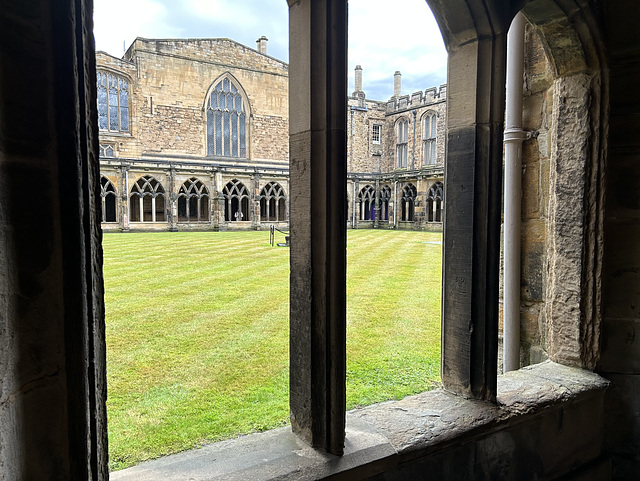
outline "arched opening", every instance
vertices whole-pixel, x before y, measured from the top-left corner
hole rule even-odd
[[[209,192],[203,182],[196,178],[192,177],[183,183],[179,190],[177,202],[178,212],[178,222],[209,222]]]
[[[102,210],[102,222],[117,222],[117,215],[116,200],[117,198],[115,188],[112,183],[112,182],[102,175],[101,180],[101,188]]]
[[[247,221],[251,220],[249,214],[249,192],[243,183],[236,179],[234,179],[225,185],[223,192],[225,202],[224,206],[225,214],[225,221],[230,222]]]
[[[130,193],[130,220],[133,222],[160,222],[166,220],[165,211],[165,190],[161,183],[153,177],[149,175],[145,175],[136,181],[132,187]]]

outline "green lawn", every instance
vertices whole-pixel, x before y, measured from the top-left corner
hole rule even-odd
[[[288,423],[288,248],[270,247],[268,232],[219,232],[105,234],[103,241],[107,339],[109,446],[111,469],[119,469],[145,460],[240,434],[277,427]],[[348,327],[347,408],[403,397],[430,388],[439,381],[441,234],[419,232],[359,230],[348,232]]]

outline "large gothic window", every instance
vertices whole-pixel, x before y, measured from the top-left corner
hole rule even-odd
[[[235,179],[228,183],[227,183],[223,190],[223,193],[225,205],[225,221],[245,221],[250,220],[249,215],[249,193],[244,184],[236,179]]]
[[[402,191],[401,208],[401,221],[414,221],[414,211],[415,201],[417,196],[417,192],[416,188],[413,184],[409,183],[404,187]]]
[[[358,200],[360,205],[360,220],[375,220],[375,192],[374,188],[370,185],[365,185],[361,190],[358,196]]]
[[[178,213],[178,222],[205,222],[209,221],[209,194],[205,184],[196,178],[190,178],[182,185],[178,193],[177,205]]]
[[[245,158],[247,154],[246,150],[247,124],[246,103],[239,89],[230,78],[226,77],[216,84],[209,97],[206,108],[207,134],[207,155],[237,158]]]
[[[113,183],[103,176],[101,178],[101,190],[102,212],[102,222],[117,222],[116,205],[116,192]]]
[[[440,182],[436,182],[430,189],[427,196],[427,218],[428,222],[442,222],[442,211],[444,195],[443,192],[443,184]]]
[[[408,144],[408,121],[405,119],[401,119],[396,126],[396,160],[398,168],[407,168]]]
[[[436,162],[436,125],[437,117],[435,113],[429,112],[423,117],[422,126],[423,136],[422,134],[423,142],[423,161],[424,165],[434,165]]]
[[[133,222],[154,222],[166,220],[165,209],[165,191],[162,185],[156,179],[149,175],[145,175],[136,181],[131,190],[130,197],[130,220]]]
[[[277,222],[286,221],[286,197],[283,189],[277,182],[270,182],[260,191],[260,205],[261,221],[273,221]]]
[[[129,132],[129,102],[130,86],[128,80],[122,77],[112,73],[104,71],[97,71],[97,78],[98,120],[99,129],[114,132]]]

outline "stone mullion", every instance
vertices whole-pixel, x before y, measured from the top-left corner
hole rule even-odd
[[[506,40],[506,34],[500,34],[450,49],[449,71],[457,74],[450,77],[447,109],[448,127],[446,172],[448,205],[447,222],[444,232],[443,278],[442,381],[446,389],[468,397],[495,401],[497,377],[498,287],[500,240],[502,149]],[[469,102],[473,102],[476,109],[469,111]]]
[[[290,357],[290,404],[292,429],[312,446],[333,454],[342,454],[344,449],[346,383],[346,210],[345,202],[347,158],[346,153],[347,59],[346,54],[347,0],[289,0],[290,40],[290,110],[291,198],[297,199],[291,205]]]

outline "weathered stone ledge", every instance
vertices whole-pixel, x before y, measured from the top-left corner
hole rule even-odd
[[[542,419],[545,413],[571,406],[581,412],[578,417],[588,416],[598,405],[609,382],[594,373],[547,361],[498,377],[498,405],[465,399],[442,390],[430,391],[398,401],[391,401],[347,412],[347,434],[344,457],[324,454],[310,448],[295,436],[288,427],[246,436],[148,462],[132,468],[112,473],[111,480],[190,480],[194,481],[231,480],[308,480],[325,478],[354,480],[367,478],[400,465],[419,459],[426,459],[454,446],[471,450],[464,459],[474,459],[475,469],[492,460],[479,459],[481,448],[473,445],[484,443],[497,433],[514,429],[506,438],[521,435],[521,426],[529,422],[537,429],[551,423]],[[541,460],[541,472],[553,474],[554,461]],[[559,429],[563,437],[572,429],[568,420]],[[594,460],[600,455],[597,445],[588,455]],[[497,452],[504,447],[491,440]],[[572,453],[554,453],[552,455],[572,456]],[[599,436],[596,428],[594,438]]]

